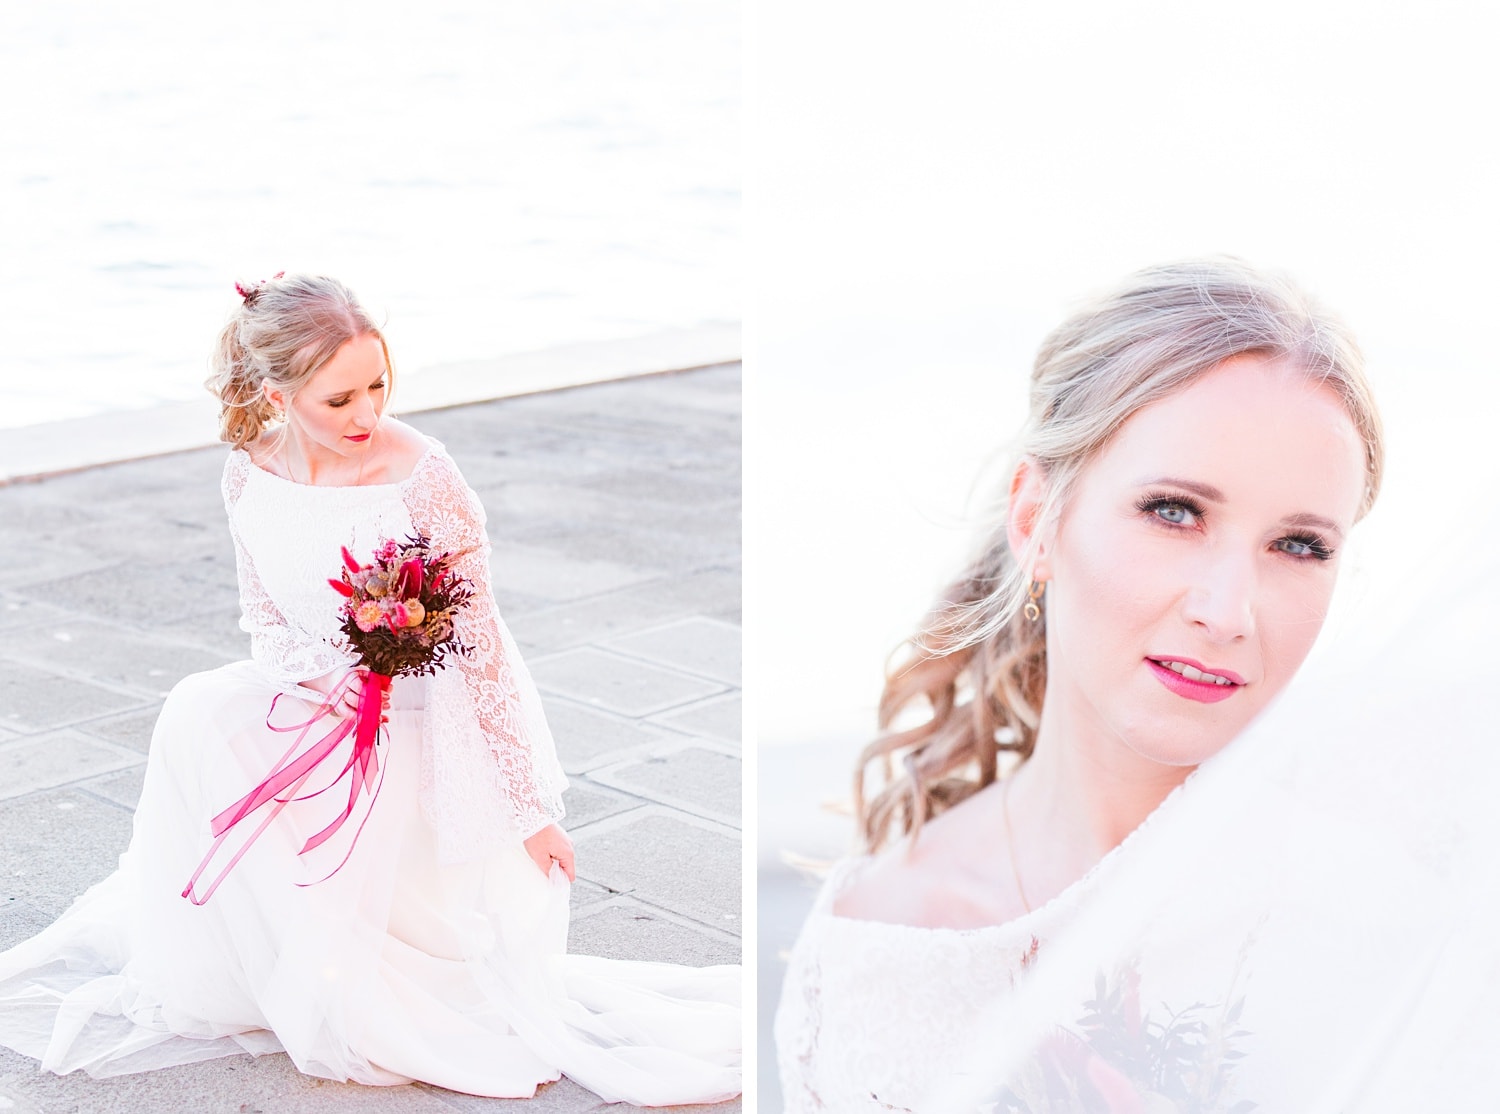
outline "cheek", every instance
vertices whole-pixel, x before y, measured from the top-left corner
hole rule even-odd
[[[1109,524],[1087,530],[1076,530],[1059,545],[1053,569],[1054,583],[1048,590],[1057,596],[1058,633],[1067,637],[1070,652],[1088,654],[1101,645],[1134,636],[1154,622],[1180,592],[1182,572],[1174,566],[1171,549],[1154,543],[1131,523]]]
[[[342,426],[341,411],[332,409],[325,406],[315,406],[303,411],[302,416],[304,424],[309,430],[318,435],[326,436]]]
[[[1321,630],[1330,605],[1335,579],[1321,570],[1272,569],[1265,579],[1257,619],[1268,671],[1274,670],[1283,682],[1301,665]]]

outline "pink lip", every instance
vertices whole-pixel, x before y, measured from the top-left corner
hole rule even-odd
[[[356,436],[350,436],[346,439],[357,442],[363,442],[369,439],[371,435],[367,433],[367,434]]]
[[[1210,672],[1234,682],[1229,685],[1221,685],[1211,682],[1191,680],[1150,658],[1144,660],[1164,686],[1177,695],[1203,703],[1215,703],[1231,697],[1245,683],[1239,675],[1229,670],[1209,669],[1190,659],[1174,656],[1167,659],[1189,665],[1203,672]]]

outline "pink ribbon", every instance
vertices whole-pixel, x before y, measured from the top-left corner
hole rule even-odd
[[[331,878],[347,862],[376,802],[384,775],[376,747],[384,694],[390,689],[391,677],[382,674],[352,671],[344,677],[307,721],[280,728],[269,723],[281,694],[273,698],[265,726],[276,732],[299,731],[298,737],[265,778],[247,794],[213,818],[210,828],[215,840],[181,894],[197,905],[203,905],[286,805],[320,796],[350,775],[348,799],[344,809],[327,826],[307,840],[298,854],[308,853],[331,839],[353,815],[363,790],[369,793],[369,803],[340,864],[317,882],[296,884],[306,887]],[[273,805],[200,898],[193,889],[235,827],[268,804]],[[310,793],[297,796],[305,783],[353,731],[355,739],[349,759],[327,785]],[[332,713],[355,686],[360,690],[354,720],[345,719],[301,753],[296,755],[315,723]]]

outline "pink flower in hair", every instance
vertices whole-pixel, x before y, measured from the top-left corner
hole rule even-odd
[[[237,292],[246,303],[253,301],[267,282],[285,277],[285,270],[276,273],[271,280],[261,280],[247,288],[237,281],[235,283],[235,288]]]

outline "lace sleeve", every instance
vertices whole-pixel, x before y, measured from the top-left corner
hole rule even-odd
[[[248,477],[249,457],[244,451],[233,451],[226,462],[222,480],[222,492],[231,535],[235,550],[241,609],[240,628],[251,635],[251,657],[264,668],[273,680],[289,689],[294,688],[298,682],[321,676],[351,663],[352,658],[323,639],[316,638],[294,627],[285,617],[266,591],[236,523],[235,509]]]
[[[461,553],[454,570],[473,584],[475,596],[454,623],[460,641],[475,651],[468,657],[454,656],[429,682],[424,721],[423,764],[423,807],[438,836],[440,857],[454,862],[483,854],[499,840],[525,838],[562,817],[561,791],[566,785],[536,689],[501,618],[492,595],[489,571],[490,551],[483,507],[445,452],[429,452],[402,490],[413,525],[428,536],[435,550]]]

